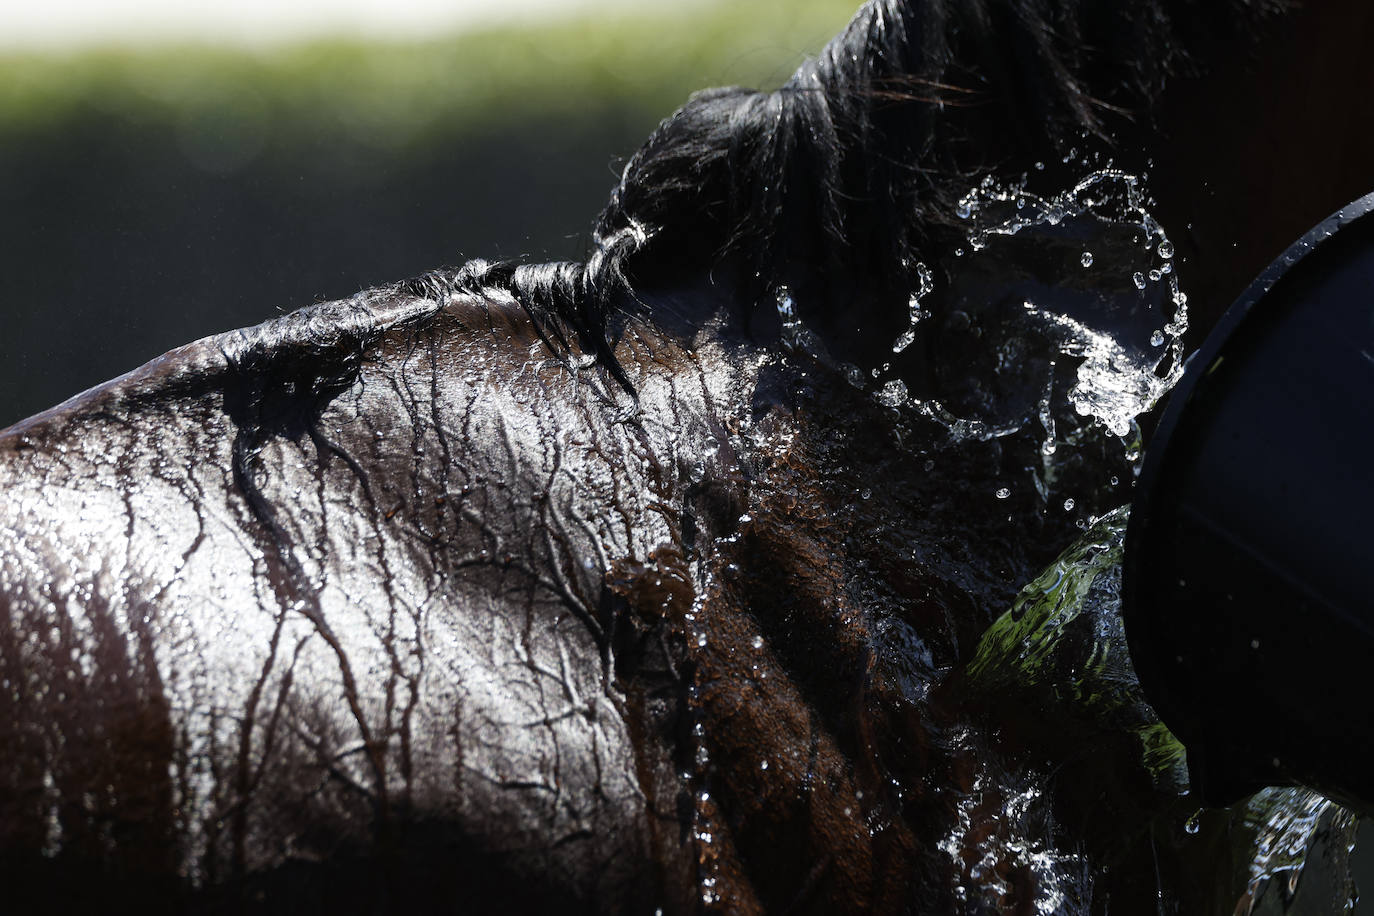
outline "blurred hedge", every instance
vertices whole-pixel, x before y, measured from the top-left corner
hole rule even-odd
[[[841,27],[856,6],[855,0],[773,0],[769,2],[696,4],[614,19],[582,18],[541,27],[488,29],[416,44],[327,41],[254,53],[206,46],[179,46],[141,50],[101,50],[67,54],[15,54],[0,58],[0,121],[13,130],[60,124],[92,107],[130,117],[190,125],[233,108],[239,124],[285,147],[323,131],[341,140],[395,149],[430,142],[474,122],[510,121],[543,112],[556,113],[587,107],[612,107],[649,126],[696,88],[727,83],[757,86],[775,85]]]

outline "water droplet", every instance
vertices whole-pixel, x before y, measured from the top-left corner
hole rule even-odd
[[[777,313],[784,322],[795,320],[795,303],[787,286],[780,286],[775,293],[776,305]]]
[[[1072,498],[1066,498],[1063,504],[1065,511],[1072,511],[1075,505],[1075,500]]]
[[[1161,279],[1162,275],[1161,271],[1157,269],[1151,269],[1149,272],[1149,279],[1152,281],[1157,282]]]
[[[906,404],[908,400],[908,392],[905,383],[899,379],[893,379],[885,383],[875,395],[876,400],[885,407],[896,408]]]
[[[756,635],[753,639],[751,643],[752,647],[756,650],[760,650],[763,646],[764,642],[763,637]]]
[[[765,771],[769,769],[769,760],[765,759],[760,762],[760,769]]]
[[[1009,488],[1003,487],[997,490],[995,495],[999,499],[1005,499],[1010,496],[1010,492]]]
[[[870,499],[872,495],[872,491],[868,488],[864,488],[861,492],[861,497],[864,501]]]
[[[1185,832],[1191,835],[1196,835],[1200,830],[1200,822],[1201,812],[1200,810],[1193,813],[1187,820],[1184,826]]]
[[[707,636],[704,634],[699,634],[697,638],[696,643],[699,648],[704,648],[707,644]]]
[[[1138,271],[1133,273],[1133,281],[1137,289],[1144,289],[1146,285],[1145,275]]]
[[[1157,248],[1157,252],[1160,257],[1167,260],[1173,257],[1174,251],[1172,244],[1168,239],[1164,239],[1159,244]]]
[[[1258,650],[1260,643],[1258,639],[1251,639],[1250,645],[1253,650]]]
[[[1152,345],[1157,347],[1163,345],[1165,341],[1164,334],[1159,330],[1155,330],[1151,336],[1150,341]]]
[[[1094,258],[1092,253],[1088,251],[1084,251],[1081,256],[1081,263],[1084,268],[1089,267],[1093,264]]]
[[[971,203],[966,199],[959,201],[956,210],[956,215],[961,219],[968,219],[971,215]]]

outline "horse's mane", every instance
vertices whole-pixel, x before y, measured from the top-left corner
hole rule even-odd
[[[934,236],[950,228],[955,202],[979,173],[1002,164],[1052,158],[1087,135],[1106,136],[1117,123],[1145,117],[1170,75],[1193,66],[1189,50],[1216,36],[1243,33],[1288,0],[869,0],[841,33],[776,91],[732,87],[698,92],[663,122],[628,162],[594,228],[586,260],[533,264],[471,262],[461,268],[434,271],[379,292],[438,301],[456,292],[498,292],[524,306],[555,352],[565,352],[571,336],[628,390],[632,385],[613,355],[618,320],[643,308],[636,289],[699,281],[724,259],[734,258],[745,305],[771,300],[770,291],[784,285],[827,309],[859,298],[904,308],[912,286],[911,266]],[[263,339],[241,351],[268,350],[279,335],[262,327]]]
[[[954,199],[969,183],[956,180],[1006,161],[1051,158],[1086,134],[1103,135],[1115,120],[1145,115],[1170,75],[1191,66],[1188,50],[1212,35],[1236,33],[1283,5],[1283,0],[1131,0],[869,0],[846,29],[775,92],[726,87],[697,93],[663,122],[628,163],[595,227],[588,260],[521,267],[501,266],[485,274],[533,310],[550,310],[625,384],[611,353],[608,319],[635,306],[634,287],[703,276],[723,257],[737,255],[755,288],[740,291],[762,302],[770,286],[803,289],[822,302],[863,295],[905,303],[911,287],[910,263],[954,210]],[[433,275],[411,286],[418,293],[439,280]]]

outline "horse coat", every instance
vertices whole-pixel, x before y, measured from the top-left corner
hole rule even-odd
[[[1190,911],[1229,911],[1246,885],[1195,877],[1222,868],[1152,834],[1153,817],[1178,801],[1110,784],[1078,796],[1026,736],[1004,740],[998,703],[970,697],[964,670],[982,633],[1080,530],[1025,482],[1042,444],[1035,432],[953,441],[936,421],[883,403],[862,374],[890,360],[918,275],[911,256],[953,251],[955,202],[981,168],[1046,159],[1126,106],[1150,104],[1198,30],[1231,12],[1106,11],[1106,4],[873,2],[826,52],[775,93],[722,90],[693,97],[633,158],[598,225],[595,252],[585,264],[469,264],[192,344],[0,433],[0,868],[21,906],[94,905],[175,911],[563,909],[609,911],[1151,912],[1164,891]],[[1016,373],[1049,360],[1047,347],[999,308],[967,312],[947,304],[937,329],[905,356],[904,383],[975,414],[1025,413]],[[1090,431],[1057,478],[1090,515],[1120,504],[1105,479],[1131,470],[1106,434]],[[1000,843],[991,859],[947,839],[969,810]],[[1038,778],[1050,798],[1032,819],[999,816]],[[1106,738],[1091,771],[1127,770],[1131,749]],[[991,136],[1010,110],[1030,134]]]

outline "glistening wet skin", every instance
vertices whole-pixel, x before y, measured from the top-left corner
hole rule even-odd
[[[5,861],[17,894],[36,901],[76,880],[71,900],[160,901],[173,910],[292,909],[302,901],[349,908],[496,906],[632,911],[646,895],[670,907],[898,909],[915,901],[933,911],[1148,912],[1160,899],[1189,912],[1230,911],[1245,901],[1308,894],[1337,906],[1351,891],[1343,863],[1353,819],[1311,793],[1276,789],[1232,810],[1196,816],[1176,742],[1140,698],[1120,638],[1117,597],[1120,532],[1142,441],[1138,422],[1177,375],[1185,317],[1181,275],[1132,175],[1086,167],[1063,192],[983,184],[970,190],[954,243],[911,267],[906,313],[878,365],[852,365],[810,328],[804,290],[772,289],[772,338],[717,287],[640,291],[648,316],[618,319],[614,376],[562,318],[524,306],[537,275],[481,263],[190,346],[4,434],[6,524],[24,534],[4,556],[7,824]],[[655,309],[691,328],[680,336],[657,327]],[[1332,880],[1298,881],[1314,860]]]
[[[776,92],[724,89],[694,95],[625,166],[582,262],[529,265],[475,261],[191,344],[0,434],[0,878],[20,909],[330,912],[608,912],[1235,913],[1300,904],[1334,912],[1349,900],[1349,816],[1307,792],[1273,789],[1232,810],[1199,814],[1178,743],[1140,698],[1118,626],[1120,533],[1151,415],[1182,367],[1190,264],[1133,170],[1079,154],[1125,106],[1149,106],[1195,36],[1151,2],[1089,5],[1100,17],[1007,0],[954,5],[874,0],[844,35]]]

